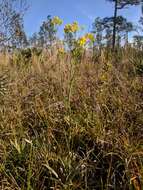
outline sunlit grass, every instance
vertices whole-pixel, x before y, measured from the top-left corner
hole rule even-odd
[[[36,190],[52,189],[57,190],[79,190],[87,189],[91,190],[130,189],[141,190],[143,186],[142,184],[143,170],[143,135],[143,85],[142,67],[140,63],[142,59],[140,52],[130,48],[120,50],[116,56],[105,49],[101,51],[101,56],[94,60],[91,53],[87,51],[82,53],[79,61],[64,50],[61,52],[55,50],[54,54],[48,53],[48,51],[39,52],[39,54],[26,52],[26,56],[18,52],[12,55],[1,55],[0,92],[0,131],[0,189],[5,190],[7,189]]]

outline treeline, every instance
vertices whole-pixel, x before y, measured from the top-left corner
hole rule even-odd
[[[64,40],[62,40],[57,37],[58,27],[62,24],[62,20],[60,18],[56,17],[47,16],[47,18],[41,25],[38,32],[33,34],[31,37],[27,37],[26,33],[24,29],[24,22],[23,17],[26,13],[26,9],[28,8],[27,2],[24,0],[0,0],[0,50],[7,49],[23,48],[32,47],[47,48],[52,46],[57,43],[66,45],[66,49],[69,48],[70,50],[74,49],[77,38],[78,35],[83,44],[84,37],[76,34],[80,32],[80,27],[77,22],[70,24],[65,26],[64,31]],[[88,47],[97,48],[100,50],[102,47],[106,47],[114,49],[120,47],[124,45],[128,45],[133,44],[131,45],[142,50],[143,46],[143,35],[141,35],[143,28],[143,17],[141,16],[138,24],[135,24],[128,20],[124,17],[120,15],[120,10],[131,7],[132,6],[136,6],[140,5],[142,11],[142,7],[143,3],[142,0],[106,0],[114,4],[114,9],[113,16],[104,18],[96,17],[92,25],[92,29],[90,33],[94,36],[95,40],[91,40],[93,43],[88,43]],[[72,29],[66,32],[66,28],[71,27],[76,25],[77,28],[73,32]],[[129,39],[130,33],[134,34],[132,41]]]

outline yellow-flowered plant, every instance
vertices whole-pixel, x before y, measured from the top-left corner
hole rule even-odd
[[[55,25],[62,25],[63,21],[57,16],[56,16],[52,19],[52,23]]]
[[[65,33],[74,33],[78,31],[79,31],[80,28],[77,22],[76,21],[71,24],[69,24],[65,25],[64,30]]]
[[[72,32],[76,32],[79,31],[80,27],[79,28],[78,22],[74,21],[76,22],[73,22],[72,27]]]
[[[87,33],[86,35],[78,39],[78,43],[81,47],[85,46],[88,42],[92,42],[92,44],[95,40],[94,35],[90,33]]]
[[[85,46],[87,42],[87,38],[84,36],[78,39],[78,44],[83,47],[84,46]]]
[[[66,26],[65,24],[64,31],[66,33],[72,32],[71,31],[71,24],[67,24]]]
[[[94,35],[91,33],[87,33],[85,36],[87,40],[91,41],[89,42],[94,42],[95,40]]]

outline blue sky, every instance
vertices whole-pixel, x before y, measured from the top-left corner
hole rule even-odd
[[[70,0],[72,1],[66,0],[28,0],[29,8],[25,14],[24,21],[25,29],[29,37],[30,36],[35,32],[38,32],[39,28],[41,24],[46,18],[48,15],[57,16],[64,20],[64,24],[73,22],[75,20],[79,22],[79,24],[85,26],[85,31],[90,31],[91,29],[91,25],[94,19],[95,18],[99,16],[100,17],[111,16],[113,13],[113,4],[104,0]],[[126,17],[131,21],[136,22],[138,21],[141,14],[140,7],[138,6],[136,7],[130,7],[127,9],[120,11],[120,14],[125,16]],[[62,26],[59,33],[59,35],[62,35]]]

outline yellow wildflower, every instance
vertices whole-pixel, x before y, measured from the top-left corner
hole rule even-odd
[[[84,46],[86,44],[87,40],[85,36],[84,36],[80,38],[79,38],[78,42],[80,46]]]
[[[96,41],[95,40],[94,35],[91,33],[87,33],[85,36],[87,39],[88,40],[92,42]]]
[[[76,21],[74,22],[73,23],[71,26],[72,28],[72,32],[77,32],[79,30],[79,26],[77,22]]]
[[[64,31],[66,33],[72,32],[72,25],[71,24],[67,24],[66,26],[65,24]]]
[[[56,16],[52,19],[52,23],[55,25],[60,25],[64,22],[57,16]]]
[[[65,25],[64,30],[65,33],[73,32],[74,33],[78,31],[79,30],[79,26],[77,22],[72,22],[74,23]]]

